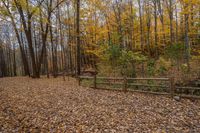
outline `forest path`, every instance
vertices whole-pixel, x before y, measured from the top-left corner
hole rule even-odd
[[[37,79],[33,79],[26,77],[17,77],[13,78],[4,78],[0,79],[0,132],[47,132],[78,132],[88,133],[93,132],[123,133],[130,132],[140,132],[144,131],[149,132],[163,132],[161,131],[170,132],[200,132],[200,101],[191,102],[190,100],[183,99],[179,102],[173,100],[164,96],[159,96],[128,92],[127,93],[121,92],[101,90],[96,90],[78,86],[77,81],[71,78],[69,81],[63,81],[62,78],[50,79],[45,78]]]

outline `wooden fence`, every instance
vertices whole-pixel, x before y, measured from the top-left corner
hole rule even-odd
[[[117,90],[124,91],[132,91],[146,93],[161,95],[170,95],[171,97],[178,96],[186,98],[195,98],[200,99],[200,96],[194,95],[193,96],[194,91],[199,91],[200,93],[200,88],[196,87],[179,87],[175,86],[175,81],[173,77],[169,78],[137,78],[119,77],[97,77],[96,75],[94,76],[79,76],[78,81],[79,81],[79,85],[81,85],[82,80],[92,80],[92,88],[97,89],[108,89],[106,88],[97,87],[100,85],[106,85],[110,86],[115,85],[120,85],[121,87],[122,88]],[[168,91],[166,92],[162,92],[138,90],[128,89],[134,87],[150,87],[163,88]],[[166,84],[164,85],[153,84],[139,83],[132,83],[135,81],[146,81],[163,82]],[[192,95],[191,95],[182,94],[185,90],[189,90],[187,91],[192,92]],[[100,80],[104,82],[96,82]],[[180,93],[176,93],[179,92],[181,92],[181,94]]]

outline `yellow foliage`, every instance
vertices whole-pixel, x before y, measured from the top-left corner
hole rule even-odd
[[[171,60],[167,60],[162,57],[160,57],[157,62],[158,65],[164,67],[168,70],[172,65],[173,64],[169,61]]]

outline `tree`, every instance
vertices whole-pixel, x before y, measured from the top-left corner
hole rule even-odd
[[[10,8],[10,4],[8,0],[7,2],[4,0],[2,0],[2,2],[5,8],[6,13],[11,20],[12,25],[14,29],[18,43],[20,48],[21,54],[22,59],[24,68],[25,75],[29,75],[30,77],[29,67],[27,59],[25,52],[25,51],[22,45],[23,45],[20,38],[19,31],[18,31],[14,16],[11,11]]]
[[[76,19],[76,29],[77,43],[77,75],[78,77],[81,73],[81,69],[80,66],[81,68],[80,64],[81,66],[80,61],[81,61],[80,58],[81,58],[80,54],[81,56],[80,51],[80,0],[77,0],[76,7],[76,16],[77,14]]]
[[[102,62],[101,57],[108,47],[112,46],[113,50],[118,47],[122,50],[134,52],[141,52],[142,55],[147,55],[150,59],[157,60],[163,56],[170,45],[175,45],[179,44],[185,47],[184,55],[180,56],[185,58],[184,62],[180,59],[180,63],[185,63],[188,67],[192,67],[189,63],[191,62],[190,57],[195,54],[194,50],[198,50],[199,38],[199,1],[195,0],[170,0],[166,1],[162,0],[104,0],[71,0],[39,0],[35,1],[29,0],[2,0],[0,3],[0,37],[2,41],[1,70],[7,71],[1,75],[10,76],[25,74],[39,79],[40,75],[47,75],[48,78],[52,74],[55,78],[62,73],[68,72],[73,75],[79,76],[82,72],[90,67],[95,68]],[[137,64],[141,71],[144,77],[147,70],[147,62],[144,61],[142,64]],[[172,56],[169,60],[173,60]],[[21,67],[24,70],[21,72]],[[5,31],[9,29],[8,33]]]
[[[35,78],[39,78],[39,72],[37,70],[37,66],[35,56],[33,45],[32,36],[32,26],[31,21],[33,16],[36,11],[36,9],[35,9],[31,11],[30,12],[29,2],[27,1],[26,0],[24,4],[23,2],[25,1],[20,1],[14,0],[15,5],[19,13],[25,33],[29,48],[29,50],[31,57],[33,71],[33,75],[31,75]],[[41,4],[40,2],[39,6]],[[25,10],[22,9],[26,8],[25,9]],[[26,13],[27,15],[24,14]],[[25,17],[26,16],[28,17]]]

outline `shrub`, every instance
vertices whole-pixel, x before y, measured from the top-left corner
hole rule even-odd
[[[154,59],[150,59],[147,63],[147,72],[149,76],[154,76],[155,72],[155,60]]]
[[[157,70],[157,72],[162,75],[163,75],[169,70],[171,66],[171,62],[166,60],[165,58],[161,57],[160,57],[156,63],[158,65]]]
[[[166,57],[171,59],[175,61],[176,63],[177,61],[182,59],[184,54],[184,44],[180,44],[178,43],[176,44],[171,45],[167,47],[166,46],[165,53]]]
[[[135,53],[131,51],[124,50],[123,49],[120,57],[119,60],[119,65],[121,69],[121,74],[129,77],[136,77],[136,73],[135,66],[136,63],[140,63],[144,61],[145,59],[146,61],[146,57],[139,52],[135,52]]]

